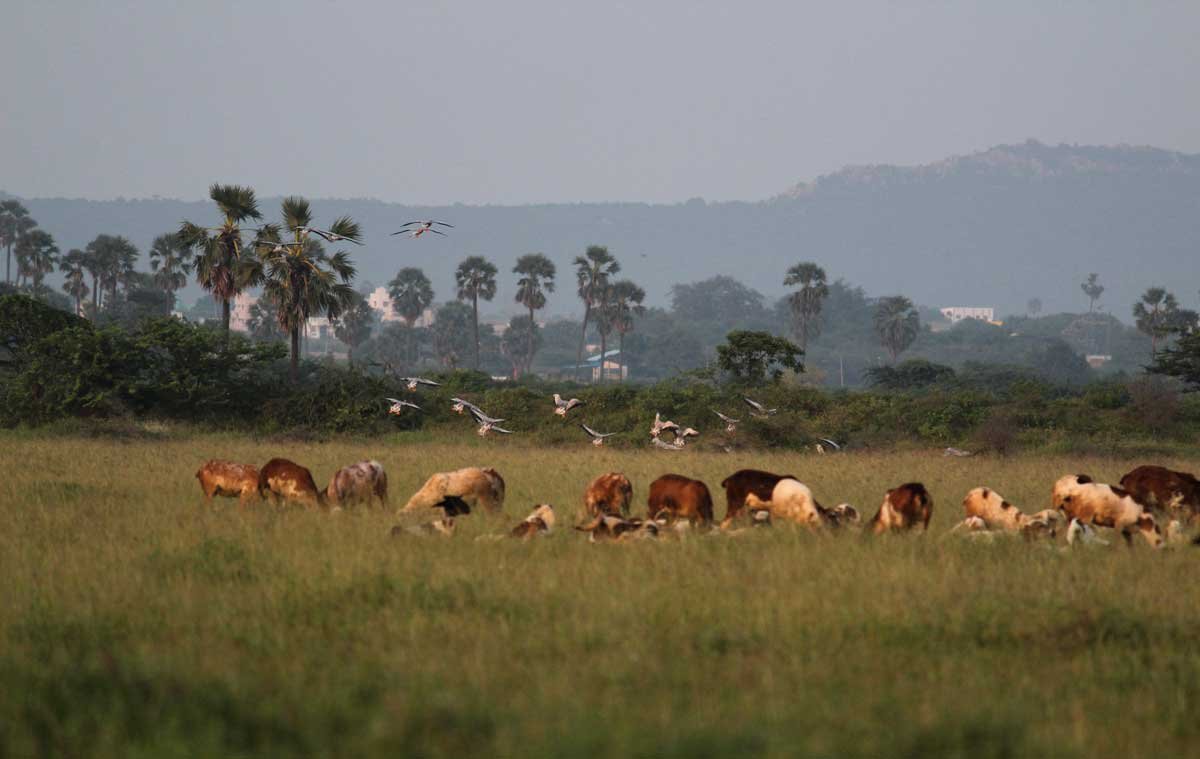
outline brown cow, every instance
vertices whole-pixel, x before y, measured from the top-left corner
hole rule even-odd
[[[387,507],[387,476],[382,465],[375,460],[357,462],[338,470],[330,481],[326,491],[326,499],[329,504],[335,506],[346,506],[354,503],[365,502],[370,506],[377,497],[381,507]]]
[[[584,510],[585,517],[590,518],[603,514],[618,516],[628,516],[630,503],[632,499],[632,486],[629,480],[624,474],[617,472],[610,472],[596,477],[588,486],[585,493]]]
[[[651,482],[648,499],[648,518],[657,519],[664,510],[670,522],[685,519],[690,522],[709,524],[713,521],[713,506],[710,492],[704,482],[675,474],[666,474]]]
[[[210,505],[214,495],[226,497],[238,497],[240,505],[244,507],[252,500],[258,500],[258,488],[259,470],[252,465],[240,464],[230,461],[213,459],[205,463],[195,474],[207,501]]]
[[[539,504],[533,510],[528,517],[510,531],[510,537],[521,539],[527,539],[551,532],[556,521],[553,507],[549,504]]]
[[[1177,516],[1186,523],[1200,517],[1200,480],[1190,473],[1171,470],[1161,466],[1145,465],[1136,468],[1123,476],[1119,483],[1121,488],[1127,491],[1140,503],[1154,510],[1160,510],[1172,516]]]
[[[1162,544],[1162,533],[1150,512],[1129,493],[1122,488],[1095,482],[1086,475],[1067,475],[1056,481],[1052,493],[1052,505],[1063,512],[1068,519],[1076,519],[1084,525],[1090,524],[1119,530],[1127,543],[1131,543],[1133,531],[1139,531],[1151,546],[1157,547]]]
[[[764,471],[751,469],[743,469],[735,472],[722,481],[721,485],[725,490],[727,502],[726,514],[721,524],[722,529],[728,528],[733,521],[745,511],[745,501],[748,494],[752,493],[763,501],[769,501],[776,485],[781,479],[798,479],[791,475],[780,475]]]
[[[292,500],[300,502],[309,508],[325,506],[325,493],[317,488],[310,470],[289,460],[281,458],[273,458],[259,471],[258,490],[262,498],[270,497],[271,502],[278,506],[282,501]]]
[[[880,508],[871,523],[873,533],[878,534],[893,530],[908,530],[919,524],[926,531],[932,514],[933,500],[923,484],[912,481],[887,491]]]

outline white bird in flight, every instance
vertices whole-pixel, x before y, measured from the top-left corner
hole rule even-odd
[[[416,391],[419,385],[431,386],[436,387],[440,387],[441,383],[423,378],[415,377],[399,377],[398,380],[406,384],[406,389],[410,391]]]
[[[499,427],[498,424],[507,420],[500,418],[492,418],[474,406],[469,406],[470,413],[480,425],[478,432],[479,436],[483,437],[493,431],[505,434],[513,434],[509,430]]]
[[[400,415],[405,407],[415,409],[419,411],[421,408],[416,404],[406,401],[390,397],[386,397],[386,400],[392,404],[389,408],[388,413],[392,415]]]
[[[402,225],[402,227],[412,227],[391,233],[391,236],[408,234],[415,239],[427,232],[445,236],[445,233],[434,228],[434,225],[438,225],[453,229],[453,225],[444,222],[432,220],[424,221],[411,221]]]
[[[592,444],[597,447],[603,446],[605,438],[609,437],[618,433],[600,433],[586,425],[581,423],[580,426],[592,439]]]
[[[737,424],[739,424],[741,420],[732,418],[718,411],[714,410],[713,413],[717,415],[725,424],[725,431],[731,434],[735,433]]]
[[[329,231],[311,227],[304,226],[300,226],[293,229],[294,232],[300,233],[301,237],[306,237],[310,233],[318,235],[328,242],[348,241],[361,246],[363,243],[355,239],[348,237]]]
[[[565,417],[570,410],[586,403],[576,398],[572,398],[568,400],[564,400],[557,392],[553,396],[555,407],[554,414]]]
[[[679,426],[672,421],[662,420],[659,413],[657,411],[650,431],[651,437],[657,440],[660,436],[662,432],[667,431],[678,432]]]
[[[482,413],[479,407],[466,400],[457,397],[453,397],[450,399],[452,402],[452,410],[459,414],[463,414],[467,409],[471,409],[473,412],[478,411]]]

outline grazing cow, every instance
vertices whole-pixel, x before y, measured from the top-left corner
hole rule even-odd
[[[751,469],[743,469],[735,472],[721,482],[721,486],[725,489],[727,504],[726,514],[721,524],[721,528],[727,528],[745,509],[746,496],[751,493],[755,494],[760,500],[767,501],[771,499],[773,490],[779,481],[785,479],[798,479],[791,475],[780,475],[764,471]]]
[[[206,501],[211,504],[214,495],[226,497],[238,497],[240,506],[246,506],[251,500],[259,497],[258,488],[259,470],[252,465],[240,464],[230,461],[213,459],[205,463],[195,474],[203,491]]]
[[[503,479],[494,469],[488,468],[469,467],[453,471],[434,474],[425,483],[420,490],[411,497],[401,511],[410,511],[418,509],[437,507],[451,495],[472,506],[482,506],[491,513],[502,509],[505,493],[505,484]]]
[[[589,532],[589,542],[613,541],[624,542],[629,540],[659,537],[660,525],[653,520],[627,519],[617,516],[600,514],[587,524],[575,526],[575,530]]]
[[[769,500],[764,500],[751,491],[745,498],[745,506],[752,511],[767,509],[773,519],[785,520],[815,529],[825,526],[824,511],[817,502],[809,488],[795,479],[787,478],[780,480],[773,489]]]
[[[1200,480],[1190,473],[1171,470],[1160,466],[1146,465],[1135,468],[1120,479],[1119,486],[1128,492],[1140,503],[1154,510],[1159,510],[1180,516],[1186,523],[1200,516]]]
[[[555,523],[555,513],[551,504],[540,504],[533,509],[529,516],[510,531],[510,537],[522,539],[529,539],[551,531]]]
[[[310,471],[306,468],[286,459],[274,457],[259,472],[258,491],[262,498],[268,498],[277,506],[283,501],[295,500],[310,508],[326,505],[324,492],[318,489]]]
[[[326,501],[333,506],[344,506],[361,502],[371,505],[374,499],[378,498],[381,507],[387,507],[387,477],[383,467],[379,462],[371,460],[358,462],[338,470],[330,481],[326,491]]]
[[[658,518],[664,511],[670,521],[685,520],[709,525],[713,520],[713,506],[710,492],[704,482],[675,474],[666,474],[651,482],[648,499],[648,517],[652,519]]]
[[[933,500],[923,484],[913,482],[888,490],[877,513],[871,523],[873,533],[880,534],[888,531],[912,529],[919,524],[927,531],[933,508]]]
[[[588,486],[585,493],[584,514],[589,519],[601,514],[617,516],[628,516],[629,508],[633,493],[630,481],[624,474],[617,472],[610,472],[596,477]]]
[[[1127,543],[1131,543],[1133,531],[1140,532],[1151,546],[1157,547],[1162,544],[1162,534],[1151,513],[1122,488],[1095,482],[1086,475],[1067,475],[1056,481],[1052,493],[1052,505],[1071,519],[1078,519],[1080,523],[1112,528],[1120,531]]]

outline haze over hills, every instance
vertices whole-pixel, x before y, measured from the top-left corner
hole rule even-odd
[[[590,244],[606,244],[623,265],[623,273],[645,286],[650,304],[668,303],[670,285],[730,273],[772,298],[783,293],[782,274],[792,263],[810,259],[824,266],[831,279],[844,278],[876,295],[902,293],[928,306],[965,305],[996,306],[998,313],[1023,312],[1028,298],[1041,297],[1045,311],[1080,310],[1086,301],[1078,287],[1089,271],[1099,272],[1106,289],[1100,304],[1127,322],[1131,303],[1150,285],[1167,285],[1187,307],[1196,307],[1200,278],[1200,156],[1146,147],[1049,146],[1030,140],[916,167],[882,166],[848,167],[762,201],[707,203],[700,199],[669,205],[629,203],[416,207],[365,199],[312,199],[319,224],[348,213],[363,225],[367,246],[351,250],[363,279],[382,285],[402,266],[422,266],[432,278],[439,301],[453,297],[453,269],[465,255],[483,254],[501,270],[500,290],[489,312],[514,313],[511,266],[522,253],[544,252],[559,265],[559,286],[546,311],[550,315],[576,312],[571,261]],[[40,198],[22,200],[65,252],[103,233],[126,235],[144,252],[155,235],[177,229],[181,219],[217,223],[211,203],[161,199],[96,201]],[[449,237],[413,240],[387,236],[406,220],[440,218],[456,225]],[[278,198],[263,198],[260,204],[270,221],[278,214]],[[201,293],[194,285],[184,295],[185,301]]]

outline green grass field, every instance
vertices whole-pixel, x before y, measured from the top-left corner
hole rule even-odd
[[[419,438],[305,444],[217,436],[128,442],[10,434],[0,439],[0,498],[6,517],[0,544],[0,756],[488,756],[1183,756],[1200,751],[1200,548],[1153,551],[1143,545],[1065,552],[1017,541],[985,546],[943,537],[961,515],[960,499],[971,486],[988,484],[1028,511],[1046,508],[1055,477],[1080,471],[1111,482],[1141,460],[1048,457],[944,459],[936,451],[815,457],[770,453],[717,454],[525,448],[516,439],[452,442]],[[594,546],[569,528],[529,543],[475,541],[473,536],[510,528],[537,501],[556,505],[562,527],[573,523],[587,480],[603,471],[623,470],[633,481],[639,511],[653,477],[672,471],[704,479],[724,514],[720,480],[746,465],[796,474],[827,504],[849,500],[870,518],[886,488],[912,479],[925,482],[937,502],[930,534],[877,539],[846,535],[826,539],[788,528],[670,541]],[[509,484],[504,518],[471,515],[453,539],[389,538],[392,509],[326,514],[258,508],[242,514],[231,499],[205,509],[193,472],[210,456],[261,463],[277,454],[308,465],[322,487],[336,467],[369,456],[385,463],[395,508],[432,472],[468,465],[495,465]],[[1180,458],[1159,462],[1195,471],[1200,460]]]

